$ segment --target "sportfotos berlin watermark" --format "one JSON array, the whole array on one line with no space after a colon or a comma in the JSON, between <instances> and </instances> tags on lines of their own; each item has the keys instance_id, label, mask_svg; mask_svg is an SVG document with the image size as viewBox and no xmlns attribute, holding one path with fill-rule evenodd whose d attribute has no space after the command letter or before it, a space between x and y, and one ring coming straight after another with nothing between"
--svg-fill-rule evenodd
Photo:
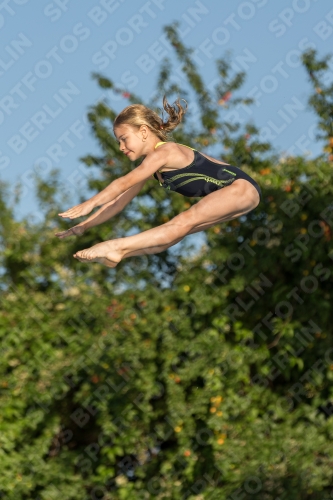
<instances>
[{"instance_id":1,"label":"sportfotos berlin watermark","mask_svg":"<svg viewBox=\"0 0 333 500\"><path fill-rule=\"evenodd\" d=\"M6 25L7 19L12 17L16 15L19 6L23 6L29 2L29 0L2 0L0 4L0 29Z\"/></svg>"}]
</instances>

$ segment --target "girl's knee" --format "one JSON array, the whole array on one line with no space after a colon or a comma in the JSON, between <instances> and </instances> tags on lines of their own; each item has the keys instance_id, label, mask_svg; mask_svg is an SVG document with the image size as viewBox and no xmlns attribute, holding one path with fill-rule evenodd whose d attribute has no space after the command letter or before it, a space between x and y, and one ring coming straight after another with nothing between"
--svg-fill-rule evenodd
<instances>
[{"instance_id":1,"label":"girl's knee","mask_svg":"<svg viewBox=\"0 0 333 500\"><path fill-rule=\"evenodd\" d=\"M248 211L246 212L250 212L252 211L259 205L260 199L259 195L256 189L254 187L254 191L250 192L247 196L244 201L245 203L245 209Z\"/></svg>"},{"instance_id":2,"label":"girl's knee","mask_svg":"<svg viewBox=\"0 0 333 500\"><path fill-rule=\"evenodd\" d=\"M237 198L243 201L244 209L250 211L257 207L260 201L260 197L258 192L256 188L248 181L244 179L239 179L231 185L238 191L238 194L236 190ZM237 182L237 187L236 185Z\"/></svg>"}]
</instances>

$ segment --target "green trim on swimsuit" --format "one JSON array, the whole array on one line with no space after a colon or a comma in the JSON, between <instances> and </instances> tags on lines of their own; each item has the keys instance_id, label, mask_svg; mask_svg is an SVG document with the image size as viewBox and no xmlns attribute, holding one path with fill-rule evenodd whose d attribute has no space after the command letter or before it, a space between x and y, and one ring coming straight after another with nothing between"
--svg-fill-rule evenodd
<instances>
[{"instance_id":1,"label":"green trim on swimsuit","mask_svg":"<svg viewBox=\"0 0 333 500\"><path fill-rule=\"evenodd\" d=\"M204 174L196 173L184 173L182 174L178 174L172 177L165 180L166 185L167 184L171 183L174 181L183 177L186 177L191 176L192 178L184 181L176 186L177 190L180 187L185 185L190 182L197 180L205 180L206 182L210 182L221 187L223 187L227 184L234 181L234 179L224 180L218 180Z\"/></svg>"}]
</instances>

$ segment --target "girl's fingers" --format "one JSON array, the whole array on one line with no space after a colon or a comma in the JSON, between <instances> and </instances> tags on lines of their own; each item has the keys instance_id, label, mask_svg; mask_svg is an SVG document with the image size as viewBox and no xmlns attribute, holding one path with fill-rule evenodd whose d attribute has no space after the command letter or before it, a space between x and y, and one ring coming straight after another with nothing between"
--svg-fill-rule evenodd
<instances>
[{"instance_id":1,"label":"girl's fingers","mask_svg":"<svg viewBox=\"0 0 333 500\"><path fill-rule=\"evenodd\" d=\"M59 215L63 214L61 215L67 214L73 212L81 212L84 207L84 202L83 204L77 205L70 208L64 212L62 212L61 214L57 214Z\"/></svg>"},{"instance_id":2,"label":"girl's fingers","mask_svg":"<svg viewBox=\"0 0 333 500\"><path fill-rule=\"evenodd\" d=\"M73 207L64 212L58 214L58 216L60 216L64 218L69 218L71 219L86 215L90 213L93 207L86 203L83 203L83 204L76 206Z\"/></svg>"},{"instance_id":3,"label":"girl's fingers","mask_svg":"<svg viewBox=\"0 0 333 500\"><path fill-rule=\"evenodd\" d=\"M64 212L57 214L60 215L64 215L70 212L70 211L75 207L71 208L67 210Z\"/></svg>"},{"instance_id":4,"label":"girl's fingers","mask_svg":"<svg viewBox=\"0 0 333 500\"><path fill-rule=\"evenodd\" d=\"M57 233L55 233L55 235L61 238L67 236L74 235L78 236L83 234L84 230L75 226L67 230Z\"/></svg>"},{"instance_id":5,"label":"girl's fingers","mask_svg":"<svg viewBox=\"0 0 333 500\"><path fill-rule=\"evenodd\" d=\"M63 216L64 216L74 213L78 212L77 207L73 207L69 209L64 212L57 214Z\"/></svg>"},{"instance_id":6,"label":"girl's fingers","mask_svg":"<svg viewBox=\"0 0 333 500\"><path fill-rule=\"evenodd\" d=\"M73 213L72 211L68 211L60 214L57 214L63 217L68 217L68 216L73 214Z\"/></svg>"},{"instance_id":7,"label":"girl's fingers","mask_svg":"<svg viewBox=\"0 0 333 500\"><path fill-rule=\"evenodd\" d=\"M64 232L55 233L55 235L61 238L67 236L71 235L72 231L72 229L68 229L70 230L62 231Z\"/></svg>"},{"instance_id":8,"label":"girl's fingers","mask_svg":"<svg viewBox=\"0 0 333 500\"><path fill-rule=\"evenodd\" d=\"M82 214L75 212L66 212L62 214L57 214L60 216L64 218L71 218L69 219L75 218L80 216Z\"/></svg>"}]
</instances>

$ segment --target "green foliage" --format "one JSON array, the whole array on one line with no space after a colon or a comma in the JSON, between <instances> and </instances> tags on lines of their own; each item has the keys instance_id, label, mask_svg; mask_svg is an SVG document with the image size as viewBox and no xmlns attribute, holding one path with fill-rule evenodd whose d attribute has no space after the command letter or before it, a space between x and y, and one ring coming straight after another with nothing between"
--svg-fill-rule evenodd
<instances>
[{"instance_id":1,"label":"green foliage","mask_svg":"<svg viewBox=\"0 0 333 500\"><path fill-rule=\"evenodd\" d=\"M15 222L5 186L1 185L1 309L0 450L2 469L0 496L9 500L42 499L180 499L319 500L331 498L333 437L331 412L333 368L332 333L332 168L322 157L310 161L300 157L280 160L268 144L260 144L254 124L248 124L242 132L226 123L217 111L219 99L242 86L243 75L230 77L227 59L216 62L221 81L214 92L208 92L191 59L191 51L181 44L175 25L165 28L200 108L200 119L192 123L190 114L174 135L176 141L198 147L222 144L221 158L246 170L261 184L264 199L257 209L245 216L207 230L205 246L192 257L187 256L186 240L178 257L170 252L124 260L115 270L73 261L73 252L108 239L125 236L130 230L142 231L161 224L195 202L163 190L152 180L123 212L110 221L76 239L58 240L54 235L56 229L69 227L55 215L65 202L56 171L46 180L36 177L36 189L45 218L43 223ZM99 190L134 167L121 153L110 130L116 113L104 102L91 107L88 118L101 149L101 158L85 156L86 166L100 166L100 178L89 178L89 188ZM175 90L170 62L163 62L158 82L159 96ZM315 52L306 62L321 86ZM108 78L94 75L102 88L115 88ZM238 100L227 102L231 108Z\"/></svg>"},{"instance_id":2,"label":"green foliage","mask_svg":"<svg viewBox=\"0 0 333 500\"><path fill-rule=\"evenodd\" d=\"M328 62L332 57L332 55L326 56L320 60L316 59L316 50L308 50L302 57L302 61L308 73L311 82L315 88L315 92L310 97L308 101L309 107L314 109L319 118L318 123L318 129L316 135L316 139L323 139L325 142L324 152L321 157L332 165L333 161L333 81L330 82L330 73L327 71L329 67ZM332 84L327 85L327 81Z\"/></svg>"}]
</instances>

